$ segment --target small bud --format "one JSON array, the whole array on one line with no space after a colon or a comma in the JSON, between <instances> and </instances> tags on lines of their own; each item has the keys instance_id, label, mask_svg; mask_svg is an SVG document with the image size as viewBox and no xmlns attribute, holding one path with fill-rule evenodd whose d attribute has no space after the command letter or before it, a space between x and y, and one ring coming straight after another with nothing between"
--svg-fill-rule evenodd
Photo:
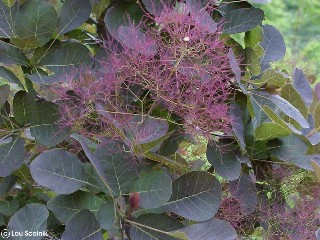
<instances>
[{"instance_id":1,"label":"small bud","mask_svg":"<svg viewBox=\"0 0 320 240\"><path fill-rule=\"evenodd\" d=\"M188 42L190 41L190 39L187 35L187 37L185 37L184 36L183 41Z\"/></svg>"},{"instance_id":2,"label":"small bud","mask_svg":"<svg viewBox=\"0 0 320 240\"><path fill-rule=\"evenodd\" d=\"M135 193L131 193L129 198L130 208L131 211L134 211L138 209L140 204L140 193L136 192Z\"/></svg>"}]
</instances>

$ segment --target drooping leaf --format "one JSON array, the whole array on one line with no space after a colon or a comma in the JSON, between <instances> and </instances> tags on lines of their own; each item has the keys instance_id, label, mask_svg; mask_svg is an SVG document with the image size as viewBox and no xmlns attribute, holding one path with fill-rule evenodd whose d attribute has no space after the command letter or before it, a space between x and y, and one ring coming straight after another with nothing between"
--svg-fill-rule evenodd
<instances>
[{"instance_id":1,"label":"drooping leaf","mask_svg":"<svg viewBox=\"0 0 320 240\"><path fill-rule=\"evenodd\" d=\"M101 229L99 224L93 213L88 210L84 209L74 215L68 222L66 225L66 229L61 238L61 240L78 240L82 239L91 240L99 240L103 239Z\"/></svg>"},{"instance_id":2,"label":"drooping leaf","mask_svg":"<svg viewBox=\"0 0 320 240\"><path fill-rule=\"evenodd\" d=\"M65 224L78 212L83 209L87 209L96 214L104 202L104 200L88 192L78 191L68 195L60 195L56 196L50 200L47 204L48 208L55 216L59 221Z\"/></svg>"},{"instance_id":3,"label":"drooping leaf","mask_svg":"<svg viewBox=\"0 0 320 240\"><path fill-rule=\"evenodd\" d=\"M319 142L320 144L320 135L319 128L317 129L315 128L315 124L314 119L312 115L309 115L308 120L310 127L309 128L305 128L301 130L302 134L307 138L312 145L317 145ZM315 116L317 115L320 110L320 109L317 104L315 111Z\"/></svg>"},{"instance_id":4,"label":"drooping leaf","mask_svg":"<svg viewBox=\"0 0 320 240\"><path fill-rule=\"evenodd\" d=\"M70 31L75 29L85 22L89 17L91 13L92 7L90 1L84 0L66 0L61 8L59 16L58 31L59 34L63 34Z\"/></svg>"},{"instance_id":5,"label":"drooping leaf","mask_svg":"<svg viewBox=\"0 0 320 240\"><path fill-rule=\"evenodd\" d=\"M237 153L231 148L229 148L221 146L213 146L210 144L208 144L207 149L206 155L208 160L210 163L214 168L217 174L224 178L229 180L232 181L237 179L240 177L241 169L241 164L237 156Z\"/></svg>"},{"instance_id":6,"label":"drooping leaf","mask_svg":"<svg viewBox=\"0 0 320 240\"><path fill-rule=\"evenodd\" d=\"M241 210L244 214L248 214L254 211L256 207L258 198L257 195L257 191L255 187L255 183L252 180L249 175L245 174L242 174L240 178L238 180L230 182L229 187L229 189L233 197L239 201Z\"/></svg>"},{"instance_id":7,"label":"drooping leaf","mask_svg":"<svg viewBox=\"0 0 320 240\"><path fill-rule=\"evenodd\" d=\"M55 192L59 194L69 194L75 192L86 184L86 172L82 166L80 161L77 156L64 150L60 149L54 149L42 152L38 157L33 160L30 166L31 173L33 178L41 185L47 187Z\"/></svg>"},{"instance_id":8,"label":"drooping leaf","mask_svg":"<svg viewBox=\"0 0 320 240\"><path fill-rule=\"evenodd\" d=\"M224 29L224 33L233 34L235 33L246 32L252 29L261 24L264 19L264 13L261 9L255 8L251 7L253 8L248 8L233 10L229 12L227 12L224 16L225 20Z\"/></svg>"},{"instance_id":9,"label":"drooping leaf","mask_svg":"<svg viewBox=\"0 0 320 240\"><path fill-rule=\"evenodd\" d=\"M263 63L273 62L279 60L283 58L286 52L286 48L285 43L283 37L279 31L274 27L270 25L263 25L262 28L263 28L264 36L263 41L259 44L264 48L265 52L264 56L261 58L260 62Z\"/></svg>"},{"instance_id":10,"label":"drooping leaf","mask_svg":"<svg viewBox=\"0 0 320 240\"><path fill-rule=\"evenodd\" d=\"M28 60L19 49L10 44L0 41L0 62L4 64L13 64L27 66L28 64Z\"/></svg>"},{"instance_id":11,"label":"drooping leaf","mask_svg":"<svg viewBox=\"0 0 320 240\"><path fill-rule=\"evenodd\" d=\"M188 219L196 221L205 221L213 217L217 211L220 205L221 196L222 192L220 184L218 180L214 176L206 172L197 171L193 172L190 172L180 177L173 182L173 191L172 196L169 201L163 205L166 210L177 214Z\"/></svg>"},{"instance_id":12,"label":"drooping leaf","mask_svg":"<svg viewBox=\"0 0 320 240\"><path fill-rule=\"evenodd\" d=\"M15 37L11 39L11 42L17 46L24 49L27 48L34 48L42 46L50 40L52 36L56 29L58 20L58 15L54 7L50 3L46 1L36 0L29 0L20 6L14 17L14 27ZM47 20L43 23L43 17Z\"/></svg>"},{"instance_id":13,"label":"drooping leaf","mask_svg":"<svg viewBox=\"0 0 320 240\"><path fill-rule=\"evenodd\" d=\"M178 239L171 236L170 237L169 232L177 230L183 228L184 225L181 222L174 218L170 217L166 215L158 214L145 214L138 217L134 222L138 223L140 225L131 224L130 233L132 239L149 240L175 240ZM149 229L151 228L156 229L162 231L158 232L155 230ZM168 234L162 233L164 232L168 233Z\"/></svg>"},{"instance_id":14,"label":"drooping leaf","mask_svg":"<svg viewBox=\"0 0 320 240\"><path fill-rule=\"evenodd\" d=\"M230 48L228 54L228 55L230 66L235 76L235 78L239 86L244 94L247 94L248 92L244 85L241 82L241 70L238 62L232 49L233 48Z\"/></svg>"},{"instance_id":15,"label":"drooping leaf","mask_svg":"<svg viewBox=\"0 0 320 240\"><path fill-rule=\"evenodd\" d=\"M80 141L81 145L87 156L91 162L94 166L99 176L106 185L110 190L112 195L119 196L126 193L129 193L131 189L134 182L138 177L134 164L130 160L131 157L129 153L125 152L122 145L118 142L110 140L107 144L103 144L98 147L94 153L92 153L84 142Z\"/></svg>"},{"instance_id":16,"label":"drooping leaf","mask_svg":"<svg viewBox=\"0 0 320 240\"><path fill-rule=\"evenodd\" d=\"M230 113L232 117L232 119L231 124L235 135L242 149L245 150L246 146L246 144L244 140L244 127L242 117L242 111L240 107L236 104L235 103L231 105Z\"/></svg>"},{"instance_id":17,"label":"drooping leaf","mask_svg":"<svg viewBox=\"0 0 320 240\"><path fill-rule=\"evenodd\" d=\"M110 230L114 223L116 219L116 212L115 208L114 201L110 199L106 199L108 200L104 200L104 202L100 207L97 213L97 218L100 224L101 228L105 229L106 230Z\"/></svg>"},{"instance_id":18,"label":"drooping leaf","mask_svg":"<svg viewBox=\"0 0 320 240\"><path fill-rule=\"evenodd\" d=\"M179 230L185 233L189 240L205 240L203 239L210 240L236 240L237 238L237 234L235 230L231 225L229 222L221 220L213 219L212 218L211 220L201 223L190 225L181 230Z\"/></svg>"},{"instance_id":19,"label":"drooping leaf","mask_svg":"<svg viewBox=\"0 0 320 240\"><path fill-rule=\"evenodd\" d=\"M20 168L22 165L25 159L25 150L24 146L25 142L22 138L15 137L10 139L11 141L0 145L0 177L4 177L8 176L14 171Z\"/></svg>"},{"instance_id":20,"label":"drooping leaf","mask_svg":"<svg viewBox=\"0 0 320 240\"><path fill-rule=\"evenodd\" d=\"M293 74L293 85L296 90L297 90L307 106L309 106L312 104L313 100L313 94L311 86L308 80L305 75L301 69L295 68Z\"/></svg>"},{"instance_id":21,"label":"drooping leaf","mask_svg":"<svg viewBox=\"0 0 320 240\"><path fill-rule=\"evenodd\" d=\"M20 88L24 89L24 86L15 74L11 71L6 68L5 68L1 66L0 67L0 77L6 80L11 83L17 84Z\"/></svg>"},{"instance_id":22,"label":"drooping leaf","mask_svg":"<svg viewBox=\"0 0 320 240\"><path fill-rule=\"evenodd\" d=\"M143 12L140 6L136 2L134 3L125 2L121 2L119 3L114 5L108 9L105 15L104 21L107 29L110 34L116 39L119 40L118 29L121 26L130 26L132 22L136 25L140 22L141 18L142 18Z\"/></svg>"},{"instance_id":23,"label":"drooping leaf","mask_svg":"<svg viewBox=\"0 0 320 240\"><path fill-rule=\"evenodd\" d=\"M24 233L25 231L30 232L45 232L47 229L47 219L49 216L49 212L45 206L46 205L36 203L32 203L25 206L15 213L10 219L8 226L9 231ZM31 236L23 235L14 237L14 239L29 240L41 240L43 236Z\"/></svg>"},{"instance_id":24,"label":"drooping leaf","mask_svg":"<svg viewBox=\"0 0 320 240\"><path fill-rule=\"evenodd\" d=\"M50 147L54 146L61 142L65 139L69 132L69 128L62 127L58 122L60 118L58 107L58 105L48 101L37 101L34 107L30 125L30 131L32 135L36 139L37 143Z\"/></svg>"},{"instance_id":25,"label":"drooping leaf","mask_svg":"<svg viewBox=\"0 0 320 240\"><path fill-rule=\"evenodd\" d=\"M13 102L13 107L14 117L17 122L21 125L23 126L31 122L35 105L35 100L33 96L27 92L23 91L20 91L15 94Z\"/></svg>"},{"instance_id":26,"label":"drooping leaf","mask_svg":"<svg viewBox=\"0 0 320 240\"><path fill-rule=\"evenodd\" d=\"M172 191L172 183L170 178L167 174L162 171L154 171L143 175L136 181L133 187L132 191L140 194L140 206L143 208L157 208L159 207L170 199Z\"/></svg>"},{"instance_id":27,"label":"drooping leaf","mask_svg":"<svg viewBox=\"0 0 320 240\"><path fill-rule=\"evenodd\" d=\"M296 108L289 102L283 98L278 95L275 95L267 93L259 92L260 93L256 92L251 95L256 99L262 99L270 108L270 102L272 103L279 108L282 112L296 121L304 128L309 127L309 123L307 121L297 108Z\"/></svg>"}]
</instances>

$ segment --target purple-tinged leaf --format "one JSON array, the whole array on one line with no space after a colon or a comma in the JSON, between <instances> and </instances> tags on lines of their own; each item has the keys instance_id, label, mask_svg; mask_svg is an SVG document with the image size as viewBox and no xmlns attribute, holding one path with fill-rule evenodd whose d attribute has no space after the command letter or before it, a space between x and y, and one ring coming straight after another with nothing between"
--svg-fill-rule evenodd
<instances>
[{"instance_id":1,"label":"purple-tinged leaf","mask_svg":"<svg viewBox=\"0 0 320 240\"><path fill-rule=\"evenodd\" d=\"M234 181L229 183L229 191L231 192L232 196L233 197L239 201L241 210L244 214L248 214L254 211L256 207L257 203L257 191L255 185L255 184L252 180L249 175L245 174L242 174L239 180Z\"/></svg>"},{"instance_id":2,"label":"purple-tinged leaf","mask_svg":"<svg viewBox=\"0 0 320 240\"><path fill-rule=\"evenodd\" d=\"M193 240L236 240L237 238L237 234L235 230L231 225L231 224L226 221L216 219L212 219L206 222L195 224L190 225L178 231L184 232L188 238L188 239Z\"/></svg>"},{"instance_id":3,"label":"purple-tinged leaf","mask_svg":"<svg viewBox=\"0 0 320 240\"><path fill-rule=\"evenodd\" d=\"M164 9L168 8L169 7L173 7L175 2L174 0L142 0L142 2L147 10L155 16L160 16Z\"/></svg>"},{"instance_id":4,"label":"purple-tinged leaf","mask_svg":"<svg viewBox=\"0 0 320 240\"><path fill-rule=\"evenodd\" d=\"M308 128L303 128L301 131L304 136L307 137L307 138L312 145L316 145L316 144L320 143L320 132L318 132L315 128L314 120L312 115L309 115L308 120L310 127Z\"/></svg>"},{"instance_id":5,"label":"purple-tinged leaf","mask_svg":"<svg viewBox=\"0 0 320 240\"><path fill-rule=\"evenodd\" d=\"M68 222L66 225L65 231L62 236L60 240L77 240L82 239L99 240L103 239L103 238L99 222L97 220L94 214L88 210L87 209L83 209L72 217Z\"/></svg>"},{"instance_id":6,"label":"purple-tinged leaf","mask_svg":"<svg viewBox=\"0 0 320 240\"><path fill-rule=\"evenodd\" d=\"M217 174L224 178L229 180L232 181L237 179L240 177L241 169L241 164L239 160L236 155L237 153L232 149L226 147L220 146L212 146L208 143L206 155L208 160L210 163L214 168Z\"/></svg>"},{"instance_id":7,"label":"purple-tinged leaf","mask_svg":"<svg viewBox=\"0 0 320 240\"><path fill-rule=\"evenodd\" d=\"M86 173L80 161L77 156L71 153L67 152L62 149L52 149L42 153L36 158L32 162L30 166L31 175L37 183L43 186L47 187L53 191L59 194L69 194L75 192L86 184Z\"/></svg>"},{"instance_id":8,"label":"purple-tinged leaf","mask_svg":"<svg viewBox=\"0 0 320 240\"><path fill-rule=\"evenodd\" d=\"M120 26L118 29L118 35L123 44L129 48L130 49L137 53L139 53L148 57L153 57L157 52L157 47L155 41L145 33L144 33L135 27L131 26Z\"/></svg>"},{"instance_id":9,"label":"purple-tinged leaf","mask_svg":"<svg viewBox=\"0 0 320 240\"><path fill-rule=\"evenodd\" d=\"M242 117L242 111L238 104L233 103L231 106L230 111L230 113L232 117L231 125L235 135L240 144L240 146L244 151L246 147L246 144L244 140L244 129Z\"/></svg>"},{"instance_id":10,"label":"purple-tinged leaf","mask_svg":"<svg viewBox=\"0 0 320 240\"><path fill-rule=\"evenodd\" d=\"M311 170L312 170L311 161L314 158L320 156L320 155L306 155L306 154L308 147L306 143L297 136L292 134L290 136L274 140L268 143L269 150L271 157L271 158L287 162L298 166L304 169Z\"/></svg>"},{"instance_id":11,"label":"purple-tinged leaf","mask_svg":"<svg viewBox=\"0 0 320 240\"><path fill-rule=\"evenodd\" d=\"M14 171L20 168L22 165L25 159L25 151L24 144L25 146L25 141L21 138L15 137L17 138L12 138L10 142L6 142L0 145L0 177L4 177L8 176Z\"/></svg>"},{"instance_id":12,"label":"purple-tinged leaf","mask_svg":"<svg viewBox=\"0 0 320 240\"><path fill-rule=\"evenodd\" d=\"M49 216L49 212L45 205L37 203L32 203L25 206L15 213L10 219L8 226L8 230L13 232L17 232L21 233L28 232L34 233L35 232L45 232L47 229L47 220ZM18 237L14 237L14 239L18 239L29 240L33 239L36 240L41 240L43 236L20 236Z\"/></svg>"},{"instance_id":13,"label":"purple-tinged leaf","mask_svg":"<svg viewBox=\"0 0 320 240\"><path fill-rule=\"evenodd\" d=\"M296 68L294 69L293 78L293 85L294 87L299 93L307 106L309 106L312 104L313 100L313 94L310 83L301 69Z\"/></svg>"},{"instance_id":14,"label":"purple-tinged leaf","mask_svg":"<svg viewBox=\"0 0 320 240\"><path fill-rule=\"evenodd\" d=\"M246 32L252 29L261 24L264 19L264 12L260 9L252 7L253 8L246 8L234 10L228 12L224 15L225 21L226 22L224 26L224 33L231 34L243 32Z\"/></svg>"},{"instance_id":15,"label":"purple-tinged leaf","mask_svg":"<svg viewBox=\"0 0 320 240\"><path fill-rule=\"evenodd\" d=\"M142 175L135 183L132 192L140 193L140 206L143 208L157 208L161 206L170 199L172 192L172 183L170 178L165 172L161 171L155 171Z\"/></svg>"},{"instance_id":16,"label":"purple-tinged leaf","mask_svg":"<svg viewBox=\"0 0 320 240\"><path fill-rule=\"evenodd\" d=\"M264 36L263 40L260 44L260 45L265 51L264 55L263 56L259 62L263 64L276 61L281 59L285 56L286 50L286 46L283 37L279 31L273 26L269 25L265 25L263 26L262 26L264 34Z\"/></svg>"}]
</instances>

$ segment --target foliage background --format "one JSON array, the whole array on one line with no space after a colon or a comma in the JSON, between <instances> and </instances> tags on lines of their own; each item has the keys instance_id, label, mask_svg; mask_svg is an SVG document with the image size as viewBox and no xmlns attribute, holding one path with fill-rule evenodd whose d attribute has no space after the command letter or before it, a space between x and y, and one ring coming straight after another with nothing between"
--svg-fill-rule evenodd
<instances>
[{"instance_id":1,"label":"foliage background","mask_svg":"<svg viewBox=\"0 0 320 240\"><path fill-rule=\"evenodd\" d=\"M266 23L273 25L281 31L284 37L287 47L287 51L286 58L279 64L289 69L295 66L305 69L308 74L313 75L308 77L314 81L316 76L318 83L320 80L320 30L319 26L320 20L320 1L316 0L273 0L272 3L260 7L265 11Z\"/></svg>"}]
</instances>

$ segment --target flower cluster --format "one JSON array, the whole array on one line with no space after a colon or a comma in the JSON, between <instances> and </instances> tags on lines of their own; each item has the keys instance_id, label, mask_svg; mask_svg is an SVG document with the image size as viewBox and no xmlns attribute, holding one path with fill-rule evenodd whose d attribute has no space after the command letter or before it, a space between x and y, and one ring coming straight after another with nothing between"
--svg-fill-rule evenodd
<instances>
[{"instance_id":1,"label":"flower cluster","mask_svg":"<svg viewBox=\"0 0 320 240\"><path fill-rule=\"evenodd\" d=\"M143 20L137 25L121 26L112 34L113 38L105 39L104 46L106 57L99 61L100 69L95 72L86 72L82 70L62 87L59 91L62 104L62 114L66 123L74 126L85 125L85 130L90 131L114 133L112 124L118 127L123 127L130 122L130 118L136 115L146 116L159 113L159 109L167 113L164 117L170 120L174 114L179 120L179 124L183 124L187 132L198 134L208 137L214 131L226 132L230 130L231 118L229 112L229 103L232 96L232 84L234 76L229 61L228 55L229 49L221 35L221 26L214 22L206 8L192 7L187 4L182 4L179 8L173 7L165 7L160 15L156 16L145 15Z\"/></svg>"}]
</instances>

